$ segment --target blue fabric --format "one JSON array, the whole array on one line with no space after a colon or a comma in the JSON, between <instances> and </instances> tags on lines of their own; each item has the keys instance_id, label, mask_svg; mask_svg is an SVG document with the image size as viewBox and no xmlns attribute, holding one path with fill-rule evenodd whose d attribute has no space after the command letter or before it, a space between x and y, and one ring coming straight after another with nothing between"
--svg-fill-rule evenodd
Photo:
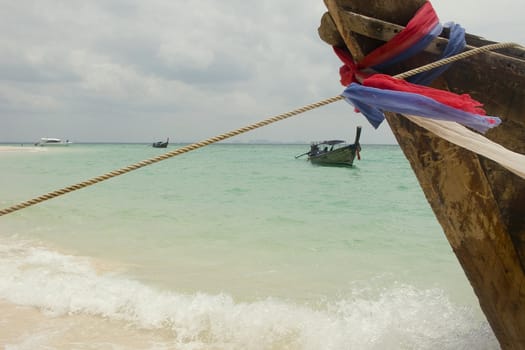
<instances>
[{"instance_id":1,"label":"blue fabric","mask_svg":"<svg viewBox=\"0 0 525 350\"><path fill-rule=\"evenodd\" d=\"M407 114L441 120L454 121L478 131L484 133L489 129L498 125L501 123L501 119L497 117L483 116L466 112L446 105L438 102L428 97L413 93L386 90L363 86L355 83L351 83L342 94L346 101L356 107L368 120L376 129L384 119L383 111ZM491 124L488 118L492 118L495 122Z\"/></svg>"},{"instance_id":2,"label":"blue fabric","mask_svg":"<svg viewBox=\"0 0 525 350\"><path fill-rule=\"evenodd\" d=\"M421 39L404 51L390 59L374 66L372 68L378 71L381 71L385 68L402 61L412 56L425 49L441 32L443 27L440 23L437 23L428 34L424 35Z\"/></svg>"},{"instance_id":3,"label":"blue fabric","mask_svg":"<svg viewBox=\"0 0 525 350\"><path fill-rule=\"evenodd\" d=\"M440 58L441 59L450 57L459 53L463 51L466 45L465 38L465 29L458 24L450 22L444 25L445 28L450 28L449 40ZM420 73L406 80L410 81L409 82L421 85L428 85L451 66L449 64L434 69L426 72Z\"/></svg>"}]
</instances>

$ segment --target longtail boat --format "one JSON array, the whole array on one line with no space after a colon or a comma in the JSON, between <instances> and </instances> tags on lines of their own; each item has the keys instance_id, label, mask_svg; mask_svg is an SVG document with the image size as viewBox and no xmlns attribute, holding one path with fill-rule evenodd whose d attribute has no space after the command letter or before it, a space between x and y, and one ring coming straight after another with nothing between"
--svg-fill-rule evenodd
<instances>
[{"instance_id":1,"label":"longtail boat","mask_svg":"<svg viewBox=\"0 0 525 350\"><path fill-rule=\"evenodd\" d=\"M482 103L487 115L498 116L502 123L486 131L481 139L478 132L472 132L473 144L468 148L469 141L455 142L454 138L447 138L408 113L385 111L386 120L410 164L430 205L436 216L479 301L481 308L503 349L525 349L525 180L523 174L511 166L524 167L525 141L525 50L517 44L497 50L482 52L449 64L448 69L440 73L429 86L436 89L467 95ZM356 73L369 74L364 63L374 51L379 50L406 28L414 17L427 2L423 0L323 0L328 10L321 19L319 34L322 40L340 52L347 54L355 64ZM418 53L402 59L387 67L376 67L373 71L393 76L438 61L445 46L451 40L449 28L445 28ZM465 34L466 45L463 52L494 43L478 36ZM514 160L506 163L477 150L491 145Z\"/></svg>"},{"instance_id":2,"label":"longtail boat","mask_svg":"<svg viewBox=\"0 0 525 350\"><path fill-rule=\"evenodd\" d=\"M162 141L154 142L152 145L153 148L167 148L169 142L169 138L168 137L166 141Z\"/></svg>"},{"instance_id":3,"label":"longtail boat","mask_svg":"<svg viewBox=\"0 0 525 350\"><path fill-rule=\"evenodd\" d=\"M354 143L350 144L343 140L328 140L313 142L310 145L310 149L309 151L298 156L296 158L306 155L308 156L308 160L313 164L323 166L348 167L352 166L357 155L358 160L360 157L361 146L359 142L362 126L357 126Z\"/></svg>"}]
</instances>

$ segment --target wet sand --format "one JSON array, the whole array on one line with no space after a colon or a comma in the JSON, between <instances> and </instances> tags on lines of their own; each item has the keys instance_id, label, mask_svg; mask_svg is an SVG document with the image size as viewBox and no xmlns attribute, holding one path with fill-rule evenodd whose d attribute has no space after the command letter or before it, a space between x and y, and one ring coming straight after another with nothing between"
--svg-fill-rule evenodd
<instances>
[{"instance_id":1,"label":"wet sand","mask_svg":"<svg viewBox=\"0 0 525 350\"><path fill-rule=\"evenodd\" d=\"M54 315L46 311L31 307L21 306L0 300L0 349L26 349L49 348L60 350L73 349L102 349L120 347L127 349L146 349L156 345L162 348L177 349L181 344L176 344L173 331L168 329L155 330L139 329L127 322L107 319L99 316L71 314L61 315Z\"/></svg>"}]
</instances>

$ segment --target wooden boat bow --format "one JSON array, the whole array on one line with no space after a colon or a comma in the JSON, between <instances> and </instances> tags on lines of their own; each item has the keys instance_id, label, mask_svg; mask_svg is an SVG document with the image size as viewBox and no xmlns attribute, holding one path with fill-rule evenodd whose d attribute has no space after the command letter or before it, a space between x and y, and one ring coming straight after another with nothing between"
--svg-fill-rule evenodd
<instances>
[{"instance_id":1,"label":"wooden boat bow","mask_svg":"<svg viewBox=\"0 0 525 350\"><path fill-rule=\"evenodd\" d=\"M525 349L525 180L491 160L444 140L399 114L386 113L386 119L411 166L451 246L459 261L502 348L507 349ZM517 47L479 55L454 63L432 86L461 94L466 93L483 103L488 114L500 116L503 124L485 133L487 138L515 152L525 154L525 50ZM319 37L332 46L347 47L356 62L401 30L423 4L425 0L324 0L328 12L322 16ZM394 75L436 60L447 38L442 36L421 53L391 68L385 73ZM492 43L475 35L466 35L467 45L472 48Z\"/></svg>"}]
</instances>

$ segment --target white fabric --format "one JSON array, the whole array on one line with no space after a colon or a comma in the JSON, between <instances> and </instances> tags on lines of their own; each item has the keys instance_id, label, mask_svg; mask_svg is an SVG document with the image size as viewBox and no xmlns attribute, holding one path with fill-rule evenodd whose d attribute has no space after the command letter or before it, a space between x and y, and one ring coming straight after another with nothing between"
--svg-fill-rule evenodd
<instances>
[{"instance_id":1,"label":"white fabric","mask_svg":"<svg viewBox=\"0 0 525 350\"><path fill-rule=\"evenodd\" d=\"M424 118L410 115L406 115L407 118L416 124L428 130L438 136L446 140L459 146L483 156L496 162L522 178L525 179L525 155L511 151L479 134L474 132L459 124L454 122L442 121Z\"/></svg>"}]
</instances>

